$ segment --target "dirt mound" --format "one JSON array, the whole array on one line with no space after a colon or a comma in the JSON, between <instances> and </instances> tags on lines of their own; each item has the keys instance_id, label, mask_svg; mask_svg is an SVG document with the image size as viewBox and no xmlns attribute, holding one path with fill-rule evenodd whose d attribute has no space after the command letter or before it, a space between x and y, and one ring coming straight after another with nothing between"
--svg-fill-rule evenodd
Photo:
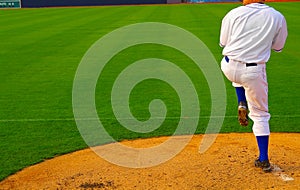
<instances>
[{"instance_id":1,"label":"dirt mound","mask_svg":"<svg viewBox=\"0 0 300 190\"><path fill-rule=\"evenodd\" d=\"M166 162L157 166L139 169L129 168L118 166L108 162L101 158L90 149L84 150L61 156L27 168L7 178L0 183L0 189L144 189L243 189L300 189L300 134L282 133L272 133L270 139L270 160L274 168L273 173L263 173L260 168L255 168L253 163L257 155L257 150L255 138L252 134L219 134L213 145L203 154L199 154L199 145L202 139L203 135L195 135L187 146L178 155ZM147 147L161 143L168 139L168 137L159 137L161 138L143 139L121 142L127 146L140 147Z\"/></svg>"}]
</instances>

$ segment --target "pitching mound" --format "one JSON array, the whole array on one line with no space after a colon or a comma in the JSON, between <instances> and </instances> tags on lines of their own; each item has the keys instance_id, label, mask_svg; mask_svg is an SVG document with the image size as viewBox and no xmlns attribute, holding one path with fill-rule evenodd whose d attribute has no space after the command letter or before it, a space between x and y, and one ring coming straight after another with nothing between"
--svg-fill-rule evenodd
<instances>
[{"instance_id":1,"label":"pitching mound","mask_svg":"<svg viewBox=\"0 0 300 190\"><path fill-rule=\"evenodd\" d=\"M195 135L190 142L180 154L168 161L160 165L153 167L140 169L126 168L112 164L102 159L89 149L84 150L61 156L27 168L9 177L0 183L0 189L208 189L300 189L300 134L285 134L273 133L270 138L270 160L275 170L271 173L264 173L259 169L253 166L254 159L257 157L257 150L255 138L252 134L219 134L216 140L209 150L201 155L198 151L203 135ZM169 137L163 137L159 138L146 139L122 142L126 145L136 147L148 147L152 145L157 145L165 141Z\"/></svg>"}]
</instances>

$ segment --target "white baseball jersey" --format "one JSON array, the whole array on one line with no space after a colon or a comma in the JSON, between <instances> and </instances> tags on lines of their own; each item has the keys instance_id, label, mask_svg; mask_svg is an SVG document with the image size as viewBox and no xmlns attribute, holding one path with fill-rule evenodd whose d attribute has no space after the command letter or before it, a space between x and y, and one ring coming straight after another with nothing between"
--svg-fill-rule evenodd
<instances>
[{"instance_id":1,"label":"white baseball jersey","mask_svg":"<svg viewBox=\"0 0 300 190\"><path fill-rule=\"evenodd\" d=\"M227 56L231 59L247 63L265 63L270 59L271 49L277 51L281 51L285 43L287 35L287 29L285 17L273 8L267 5L258 3L252 3L245 6L241 6L234 9L227 13L224 19L223 17L220 35L220 46L224 47L222 54Z\"/></svg>"}]
</instances>

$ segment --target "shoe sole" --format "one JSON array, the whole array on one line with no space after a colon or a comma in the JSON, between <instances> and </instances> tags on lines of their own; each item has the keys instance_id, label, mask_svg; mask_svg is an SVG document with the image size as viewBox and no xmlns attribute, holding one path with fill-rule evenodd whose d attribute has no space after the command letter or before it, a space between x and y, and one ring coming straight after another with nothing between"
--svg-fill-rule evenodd
<instances>
[{"instance_id":1,"label":"shoe sole","mask_svg":"<svg viewBox=\"0 0 300 190\"><path fill-rule=\"evenodd\" d=\"M260 168L262 168L263 172L268 173L272 171L272 170L271 166L267 167L263 167L255 164L255 167Z\"/></svg>"},{"instance_id":2,"label":"shoe sole","mask_svg":"<svg viewBox=\"0 0 300 190\"><path fill-rule=\"evenodd\" d=\"M262 168L263 172L268 173L272 172L272 170L271 166L267 168Z\"/></svg>"},{"instance_id":3,"label":"shoe sole","mask_svg":"<svg viewBox=\"0 0 300 190\"><path fill-rule=\"evenodd\" d=\"M243 109L242 107L238 109L238 120L241 126L248 126L248 110L244 108Z\"/></svg>"}]
</instances>

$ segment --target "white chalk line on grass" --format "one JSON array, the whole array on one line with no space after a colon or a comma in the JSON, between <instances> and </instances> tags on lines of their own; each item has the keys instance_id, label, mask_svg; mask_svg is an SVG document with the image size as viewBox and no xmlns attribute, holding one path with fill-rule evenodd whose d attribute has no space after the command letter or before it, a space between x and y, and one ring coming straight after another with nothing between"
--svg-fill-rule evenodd
<instances>
[{"instance_id":1,"label":"white chalk line on grass","mask_svg":"<svg viewBox=\"0 0 300 190\"><path fill-rule=\"evenodd\" d=\"M290 175L285 174L283 169L282 169L278 166L275 164L271 164L272 169L272 173L276 176L278 176L281 180L286 181L292 181L295 179L289 176Z\"/></svg>"},{"instance_id":2,"label":"white chalk line on grass","mask_svg":"<svg viewBox=\"0 0 300 190\"><path fill-rule=\"evenodd\" d=\"M22 119L0 119L0 122L39 122L58 121L75 121L75 119L76 118L26 118ZM166 117L165 119L191 119L196 118L194 119L213 118L219 118L224 116L202 116L200 117ZM273 115L272 118L296 118L300 117L300 115ZM98 118L77 118L76 120L98 120L100 119ZM237 116L236 115L232 115L230 116L226 116L223 118L237 118ZM116 118L102 118L99 120L109 120L116 119ZM130 120L134 118L132 118L118 118L120 120ZM146 120L150 118L135 118L133 119L137 119ZM156 119L164 119L163 117L156 117Z\"/></svg>"}]
</instances>

